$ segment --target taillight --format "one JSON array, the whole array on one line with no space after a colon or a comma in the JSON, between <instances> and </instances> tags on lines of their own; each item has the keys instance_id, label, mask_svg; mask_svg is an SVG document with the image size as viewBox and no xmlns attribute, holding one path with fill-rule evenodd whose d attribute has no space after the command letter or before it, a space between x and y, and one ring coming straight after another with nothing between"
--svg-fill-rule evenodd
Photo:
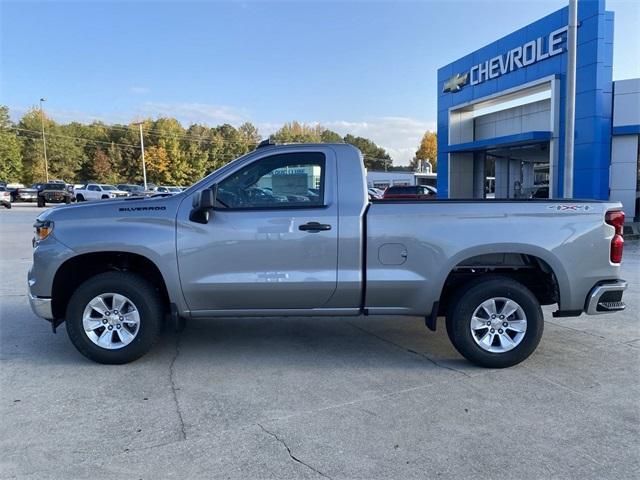
<instances>
[{"instance_id":1,"label":"taillight","mask_svg":"<svg viewBox=\"0 0 640 480\"><path fill-rule=\"evenodd\" d=\"M605 216L605 222L615 228L615 234L611 241L610 252L610 259L612 263L621 263L624 245L623 230L625 215L623 211L608 211Z\"/></svg>"}]
</instances>

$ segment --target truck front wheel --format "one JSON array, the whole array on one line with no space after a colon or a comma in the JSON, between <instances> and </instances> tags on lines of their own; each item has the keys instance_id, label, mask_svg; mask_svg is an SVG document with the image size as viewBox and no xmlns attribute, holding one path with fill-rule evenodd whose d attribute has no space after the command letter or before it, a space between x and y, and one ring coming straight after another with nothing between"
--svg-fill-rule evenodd
<instances>
[{"instance_id":1,"label":"truck front wheel","mask_svg":"<svg viewBox=\"0 0 640 480\"><path fill-rule=\"evenodd\" d=\"M84 282L76 289L69 302L66 314L66 327L69 337L76 348L86 357L99 363L108 364L123 364L137 359L149 351L157 339L160 331L163 313L162 304L159 294L153 286L140 276L126 272L107 272L95 276Z\"/></svg>"},{"instance_id":2,"label":"truck front wheel","mask_svg":"<svg viewBox=\"0 0 640 480\"><path fill-rule=\"evenodd\" d=\"M543 332L543 315L539 302L530 290L520 283L509 278L493 276L472 281L461 289L455 296L447 317L447 333L455 348L467 359L477 365L490 368L504 368L518 364L531 355L539 343Z\"/></svg>"}]
</instances>

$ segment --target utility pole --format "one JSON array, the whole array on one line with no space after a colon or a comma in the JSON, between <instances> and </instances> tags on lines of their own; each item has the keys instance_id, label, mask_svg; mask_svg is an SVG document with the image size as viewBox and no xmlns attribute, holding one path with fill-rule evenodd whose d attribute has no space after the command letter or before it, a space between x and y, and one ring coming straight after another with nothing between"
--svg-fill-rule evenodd
<instances>
[{"instance_id":1,"label":"utility pole","mask_svg":"<svg viewBox=\"0 0 640 480\"><path fill-rule=\"evenodd\" d=\"M142 126L143 122L138 122L140 138L141 148L142 170L143 168L143 185L146 192L147 189L147 185L146 166L144 152L144 146L143 135Z\"/></svg>"},{"instance_id":2,"label":"utility pole","mask_svg":"<svg viewBox=\"0 0 640 480\"><path fill-rule=\"evenodd\" d=\"M567 40L567 64L565 118L565 142L564 171L563 194L564 198L573 198L574 158L575 116L576 69L577 39L578 18L577 13L578 7L577 0L569 0L569 18Z\"/></svg>"},{"instance_id":3,"label":"utility pole","mask_svg":"<svg viewBox=\"0 0 640 480\"><path fill-rule=\"evenodd\" d=\"M44 98L40 98L40 108L41 124L42 132L43 150L44 156L45 172L46 182L50 181L49 180L48 167L48 163L46 145L45 129L44 120L43 102L47 100Z\"/></svg>"}]
</instances>

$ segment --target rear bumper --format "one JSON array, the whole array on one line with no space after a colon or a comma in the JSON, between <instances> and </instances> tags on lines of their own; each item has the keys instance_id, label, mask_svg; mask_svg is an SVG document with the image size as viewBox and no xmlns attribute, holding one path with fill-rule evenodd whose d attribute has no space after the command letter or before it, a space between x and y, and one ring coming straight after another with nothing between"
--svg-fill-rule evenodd
<instances>
[{"instance_id":1,"label":"rear bumper","mask_svg":"<svg viewBox=\"0 0 640 480\"><path fill-rule=\"evenodd\" d=\"M627 287L627 282L623 280L616 280L608 282L602 282L595 285L587 296L585 303L585 314L592 315L610 313L626 309L626 306L622 300L622 296Z\"/></svg>"},{"instance_id":2,"label":"rear bumper","mask_svg":"<svg viewBox=\"0 0 640 480\"><path fill-rule=\"evenodd\" d=\"M37 297L29 293L29 299L30 305L34 313L38 316L44 318L48 320L53 320L52 307L52 298L45 298Z\"/></svg>"}]
</instances>

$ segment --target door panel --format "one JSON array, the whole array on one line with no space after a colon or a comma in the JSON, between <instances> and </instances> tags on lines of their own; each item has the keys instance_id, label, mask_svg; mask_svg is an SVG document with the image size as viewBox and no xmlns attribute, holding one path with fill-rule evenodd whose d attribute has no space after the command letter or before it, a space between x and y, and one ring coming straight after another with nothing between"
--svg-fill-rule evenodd
<instances>
[{"instance_id":1,"label":"door panel","mask_svg":"<svg viewBox=\"0 0 640 480\"><path fill-rule=\"evenodd\" d=\"M183 200L178 216L177 236L178 260L183 292L190 309L195 310L303 309L320 308L330 299L336 288L337 281L338 209L334 198L335 184L327 179L335 179L335 158L327 153L323 171L322 194L322 205L305 208L299 195L290 195L293 207L289 208L285 201L273 208L220 208L213 211L208 223L204 225L188 221L191 199ZM281 188L299 188L300 173L298 168L292 181L279 178L271 192L263 180L249 186L251 200L260 197L256 202L264 202L263 194L283 197ZM324 225L323 229L303 228L312 221ZM255 185L262 185L262 191L257 194ZM232 185L238 194L237 182ZM234 195L236 199L242 197L243 193ZM281 167L276 173L283 175ZM267 161L268 157L256 161Z\"/></svg>"}]
</instances>

